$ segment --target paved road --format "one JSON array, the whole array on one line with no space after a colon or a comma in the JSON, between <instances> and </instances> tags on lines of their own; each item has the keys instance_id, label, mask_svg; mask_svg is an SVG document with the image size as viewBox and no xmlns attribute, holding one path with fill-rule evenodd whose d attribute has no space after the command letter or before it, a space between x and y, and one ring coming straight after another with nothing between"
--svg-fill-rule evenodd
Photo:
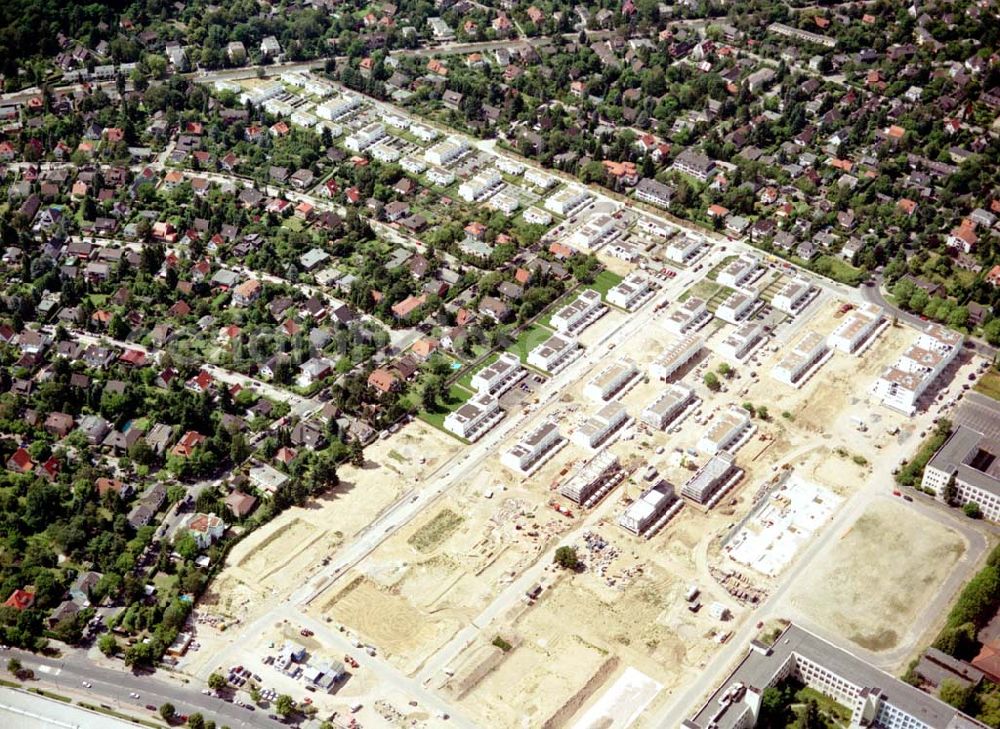
<instances>
[{"instance_id":1,"label":"paved road","mask_svg":"<svg viewBox=\"0 0 1000 729\"><path fill-rule=\"evenodd\" d=\"M269 719L265 710L251 712L222 700L201 694L202 686L180 684L161 671L150 674L137 675L125 668L110 668L98 665L89 658L84 651L71 649L58 659L50 659L16 649L1 649L0 660L5 661L13 657L18 659L24 667L34 670L36 681L28 684L33 684L92 703L104 704L115 710L140 718L146 718L150 713L144 708L147 704L158 707L165 703L172 703L180 714L202 713L206 718L214 719L218 725L226 724L235 729L245 727L277 727L279 723ZM139 693L139 699L130 698L129 693ZM91 684L90 688L83 686L84 681Z\"/></svg>"}]
</instances>

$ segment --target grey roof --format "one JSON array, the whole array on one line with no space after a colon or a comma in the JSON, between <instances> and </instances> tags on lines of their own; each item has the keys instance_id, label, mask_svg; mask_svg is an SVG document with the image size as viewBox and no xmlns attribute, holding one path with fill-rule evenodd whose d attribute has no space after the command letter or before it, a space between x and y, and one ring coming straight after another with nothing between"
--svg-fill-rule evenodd
<instances>
[{"instance_id":1,"label":"grey roof","mask_svg":"<svg viewBox=\"0 0 1000 729\"><path fill-rule=\"evenodd\" d=\"M858 692L881 695L882 701L912 716L933 729L951 729L957 726L980 727L986 726L963 715L954 708L908 684L878 669L844 650L793 624L783 631L769 651L757 644L687 726L702 728L732 729L743 725L740 720L749 708L745 697L722 710L719 700L736 682L760 691L769 686L789 660L807 659L855 686Z\"/></svg>"}]
</instances>

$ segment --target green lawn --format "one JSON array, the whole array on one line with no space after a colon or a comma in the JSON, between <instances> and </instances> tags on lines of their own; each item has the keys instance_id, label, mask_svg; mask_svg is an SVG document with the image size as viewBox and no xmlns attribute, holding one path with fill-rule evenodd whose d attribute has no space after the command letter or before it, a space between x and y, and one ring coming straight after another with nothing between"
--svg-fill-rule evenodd
<instances>
[{"instance_id":1,"label":"green lawn","mask_svg":"<svg viewBox=\"0 0 1000 729\"><path fill-rule=\"evenodd\" d=\"M726 257L720 262L705 274L705 279L715 281L718 273L739 257L740 256L734 254Z\"/></svg>"},{"instance_id":2,"label":"green lawn","mask_svg":"<svg viewBox=\"0 0 1000 729\"><path fill-rule=\"evenodd\" d=\"M469 442L445 430L443 424L446 417L452 412L456 410L474 394L471 390L455 384L448 389L448 402L439 405L437 409L432 411L422 410L418 413L418 417L434 427L465 443Z\"/></svg>"},{"instance_id":3,"label":"green lawn","mask_svg":"<svg viewBox=\"0 0 1000 729\"><path fill-rule=\"evenodd\" d=\"M554 333L553 330L536 323L521 333L516 341L507 348L507 350L516 354L521 359L522 363L526 362L529 352L537 346L549 338Z\"/></svg>"},{"instance_id":4,"label":"green lawn","mask_svg":"<svg viewBox=\"0 0 1000 729\"><path fill-rule=\"evenodd\" d=\"M494 353L485 359L478 367L469 369L457 380L456 384L472 393L474 389L471 384L471 380L476 373L495 362L499 357L499 353Z\"/></svg>"},{"instance_id":5,"label":"green lawn","mask_svg":"<svg viewBox=\"0 0 1000 729\"><path fill-rule=\"evenodd\" d=\"M597 291L601 294L602 299L606 298L608 291L622 281L623 277L609 270L605 270L597 275L594 282L586 287Z\"/></svg>"},{"instance_id":6,"label":"green lawn","mask_svg":"<svg viewBox=\"0 0 1000 729\"><path fill-rule=\"evenodd\" d=\"M996 400L1000 401L1000 372L991 369L981 377L975 386L974 390Z\"/></svg>"},{"instance_id":7,"label":"green lawn","mask_svg":"<svg viewBox=\"0 0 1000 729\"><path fill-rule=\"evenodd\" d=\"M701 280L683 292L678 298L678 302L682 303L693 296L707 300L711 299L719 290L723 288L720 284L705 280Z\"/></svg>"}]
</instances>

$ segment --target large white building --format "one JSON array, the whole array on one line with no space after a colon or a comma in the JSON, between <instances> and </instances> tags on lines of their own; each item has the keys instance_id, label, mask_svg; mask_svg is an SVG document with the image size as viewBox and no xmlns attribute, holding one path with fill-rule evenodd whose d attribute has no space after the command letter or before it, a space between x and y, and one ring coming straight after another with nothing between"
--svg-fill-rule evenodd
<instances>
[{"instance_id":1,"label":"large white building","mask_svg":"<svg viewBox=\"0 0 1000 729\"><path fill-rule=\"evenodd\" d=\"M652 427L662 430L668 427L688 406L695 398L692 390L679 384L668 384L660 395L641 412L640 420Z\"/></svg>"},{"instance_id":2,"label":"large white building","mask_svg":"<svg viewBox=\"0 0 1000 729\"><path fill-rule=\"evenodd\" d=\"M524 174L524 180L529 183L543 190L547 190L555 185L556 181L553 177L533 168L528 168Z\"/></svg>"},{"instance_id":3,"label":"large white building","mask_svg":"<svg viewBox=\"0 0 1000 729\"><path fill-rule=\"evenodd\" d=\"M495 168L482 171L460 184L458 190L459 197L468 202L477 202L486 198L497 192L504 182L500 174Z\"/></svg>"},{"instance_id":4,"label":"large white building","mask_svg":"<svg viewBox=\"0 0 1000 729\"><path fill-rule=\"evenodd\" d=\"M793 679L828 697L848 710L851 718L844 724L852 729L867 727L874 729L986 729L986 725L964 714L930 694L872 666L864 661L794 624L790 624L770 646L753 640L747 655L694 717L681 723L681 729L750 729L756 726L761 714L763 692L787 679Z\"/></svg>"},{"instance_id":5,"label":"large white building","mask_svg":"<svg viewBox=\"0 0 1000 729\"><path fill-rule=\"evenodd\" d=\"M665 255L668 260L686 265L692 262L700 256L703 252L707 250L708 245L704 239L688 234L681 234L673 238L666 247Z\"/></svg>"},{"instance_id":6,"label":"large white building","mask_svg":"<svg viewBox=\"0 0 1000 729\"><path fill-rule=\"evenodd\" d=\"M596 413L587 418L574 432L571 437L572 441L577 445L583 448L597 448L606 443L611 436L627 425L630 419L624 407L619 402L610 402L605 405Z\"/></svg>"},{"instance_id":7,"label":"large white building","mask_svg":"<svg viewBox=\"0 0 1000 729\"><path fill-rule=\"evenodd\" d=\"M574 301L564 306L554 313L550 320L550 325L559 332L566 334L577 334L606 313L608 308L602 303L600 292L592 289L584 289Z\"/></svg>"},{"instance_id":8,"label":"large white building","mask_svg":"<svg viewBox=\"0 0 1000 729\"><path fill-rule=\"evenodd\" d=\"M607 294L607 302L631 312L636 310L654 294L650 279L639 271L632 271L623 280L609 290Z\"/></svg>"},{"instance_id":9,"label":"large white building","mask_svg":"<svg viewBox=\"0 0 1000 729\"><path fill-rule=\"evenodd\" d=\"M479 393L488 393L498 397L512 387L527 374L522 365L518 356L509 352L504 352L493 363L483 368L474 374L471 380L472 387Z\"/></svg>"},{"instance_id":10,"label":"large white building","mask_svg":"<svg viewBox=\"0 0 1000 729\"><path fill-rule=\"evenodd\" d=\"M527 364L549 373L554 374L560 371L574 359L581 350L577 341L573 338L557 334L553 335L530 351L527 358Z\"/></svg>"},{"instance_id":11,"label":"large white building","mask_svg":"<svg viewBox=\"0 0 1000 729\"><path fill-rule=\"evenodd\" d=\"M446 165L456 160L467 152L470 148L468 142L462 139L450 137L435 144L424 152L424 159L432 165L441 166Z\"/></svg>"},{"instance_id":12,"label":"large white building","mask_svg":"<svg viewBox=\"0 0 1000 729\"><path fill-rule=\"evenodd\" d=\"M772 370L773 377L779 381L792 386L796 385L806 373L824 357L829 350L826 339L823 335L815 331L808 331L799 339L790 352L781 359Z\"/></svg>"},{"instance_id":13,"label":"large white building","mask_svg":"<svg viewBox=\"0 0 1000 729\"><path fill-rule=\"evenodd\" d=\"M602 213L591 217L586 223L578 227L568 238L568 244L575 248L587 251L597 250L620 237L623 231L617 220L609 215Z\"/></svg>"},{"instance_id":14,"label":"large white building","mask_svg":"<svg viewBox=\"0 0 1000 729\"><path fill-rule=\"evenodd\" d=\"M714 317L708 309L706 300L698 297L690 297L685 301L664 320L664 325L667 330L679 335L683 335L697 331L706 325Z\"/></svg>"},{"instance_id":15,"label":"large white building","mask_svg":"<svg viewBox=\"0 0 1000 729\"><path fill-rule=\"evenodd\" d=\"M348 115L361 106L361 99L355 95L349 94L332 98L316 106L315 111L316 116L328 121L337 121Z\"/></svg>"},{"instance_id":16,"label":"large white building","mask_svg":"<svg viewBox=\"0 0 1000 729\"><path fill-rule=\"evenodd\" d=\"M873 332L877 329L882 320L883 312L882 308L877 305L868 303L847 313L841 322L829 336L827 341L830 348L839 350L849 354L856 352Z\"/></svg>"},{"instance_id":17,"label":"large white building","mask_svg":"<svg viewBox=\"0 0 1000 729\"><path fill-rule=\"evenodd\" d=\"M936 324L931 324L901 356L897 362L887 368L873 385L873 394L887 406L909 415L915 414L920 397L955 359L961 349L963 338L961 334Z\"/></svg>"},{"instance_id":18,"label":"large white building","mask_svg":"<svg viewBox=\"0 0 1000 729\"><path fill-rule=\"evenodd\" d=\"M729 451L742 442L747 434L753 427L749 414L746 410L733 406L725 410L719 411L711 426L698 441L698 450L708 454L714 454L724 451Z\"/></svg>"},{"instance_id":19,"label":"large white building","mask_svg":"<svg viewBox=\"0 0 1000 729\"><path fill-rule=\"evenodd\" d=\"M635 362L627 358L620 358L606 366L585 385L583 393L585 397L598 402L602 402L615 399L633 384L639 376L640 372Z\"/></svg>"},{"instance_id":20,"label":"large white building","mask_svg":"<svg viewBox=\"0 0 1000 729\"><path fill-rule=\"evenodd\" d=\"M630 504L620 516L618 522L621 527L635 535L649 537L659 529L678 510L682 503L678 498L672 484L662 479L646 491L636 500Z\"/></svg>"},{"instance_id":21,"label":"large white building","mask_svg":"<svg viewBox=\"0 0 1000 729\"><path fill-rule=\"evenodd\" d=\"M699 337L691 335L679 340L652 362L650 366L650 374L654 379L666 381L672 378L674 374L690 362L702 350L703 340Z\"/></svg>"},{"instance_id":22,"label":"large white building","mask_svg":"<svg viewBox=\"0 0 1000 729\"><path fill-rule=\"evenodd\" d=\"M591 506L601 499L622 479L624 475L617 457L609 451L605 450L598 453L589 461L576 470L560 487L560 494L580 505Z\"/></svg>"},{"instance_id":23,"label":"large white building","mask_svg":"<svg viewBox=\"0 0 1000 729\"><path fill-rule=\"evenodd\" d=\"M358 130L345 138L344 143L345 147L350 151L359 153L364 151L379 141L387 136L384 125L379 122L374 122Z\"/></svg>"},{"instance_id":24,"label":"large white building","mask_svg":"<svg viewBox=\"0 0 1000 729\"><path fill-rule=\"evenodd\" d=\"M722 285L733 288L737 288L749 285L762 276L765 270L761 265L760 258L753 254L743 254L731 262L720 271L717 276L717 282Z\"/></svg>"},{"instance_id":25,"label":"large white building","mask_svg":"<svg viewBox=\"0 0 1000 729\"><path fill-rule=\"evenodd\" d=\"M716 454L695 473L683 486L681 490L681 495L701 505L708 504L720 489L727 487L737 480L742 472L735 464L733 456L725 451Z\"/></svg>"},{"instance_id":26,"label":"large white building","mask_svg":"<svg viewBox=\"0 0 1000 729\"><path fill-rule=\"evenodd\" d=\"M471 441L475 441L502 420L504 414L496 397L484 392L476 394L460 407L446 417L443 424L445 429L454 434Z\"/></svg>"},{"instance_id":27,"label":"large white building","mask_svg":"<svg viewBox=\"0 0 1000 729\"><path fill-rule=\"evenodd\" d=\"M745 357L764 336L764 326L762 322L752 320L745 323L726 337L718 346L719 354L729 359L738 361Z\"/></svg>"},{"instance_id":28,"label":"large white building","mask_svg":"<svg viewBox=\"0 0 1000 729\"><path fill-rule=\"evenodd\" d=\"M732 324L738 324L752 313L758 299L752 294L737 290L732 292L719 306L715 313L716 317Z\"/></svg>"},{"instance_id":29,"label":"large white building","mask_svg":"<svg viewBox=\"0 0 1000 729\"><path fill-rule=\"evenodd\" d=\"M771 304L773 308L793 316L801 312L806 306L817 291L805 278L796 278L784 285L773 298Z\"/></svg>"},{"instance_id":30,"label":"large white building","mask_svg":"<svg viewBox=\"0 0 1000 729\"><path fill-rule=\"evenodd\" d=\"M570 185L554 194L545 201L544 205L546 209L558 215L565 217L571 215L573 211L578 209L591 200L593 196L584 188L573 185Z\"/></svg>"},{"instance_id":31,"label":"large white building","mask_svg":"<svg viewBox=\"0 0 1000 729\"><path fill-rule=\"evenodd\" d=\"M509 449L501 455L501 463L515 471L527 476L564 445L567 440L560 434L557 423L547 420L526 434Z\"/></svg>"}]
</instances>

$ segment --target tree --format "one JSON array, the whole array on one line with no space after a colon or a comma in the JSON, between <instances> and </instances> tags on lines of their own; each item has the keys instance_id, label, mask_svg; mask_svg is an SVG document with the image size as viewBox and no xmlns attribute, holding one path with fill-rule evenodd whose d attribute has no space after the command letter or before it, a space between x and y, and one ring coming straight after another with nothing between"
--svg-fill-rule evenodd
<instances>
[{"instance_id":1,"label":"tree","mask_svg":"<svg viewBox=\"0 0 1000 729\"><path fill-rule=\"evenodd\" d=\"M204 729L205 723L204 718L202 714L196 712L188 716L187 725L193 729Z\"/></svg>"},{"instance_id":2,"label":"tree","mask_svg":"<svg viewBox=\"0 0 1000 729\"><path fill-rule=\"evenodd\" d=\"M176 714L175 706L167 701L159 707L159 715L166 721L170 723Z\"/></svg>"},{"instance_id":3,"label":"tree","mask_svg":"<svg viewBox=\"0 0 1000 729\"><path fill-rule=\"evenodd\" d=\"M105 656L112 657L118 652L118 645L114 636L109 633L104 633L98 641L98 647Z\"/></svg>"},{"instance_id":4,"label":"tree","mask_svg":"<svg viewBox=\"0 0 1000 729\"><path fill-rule=\"evenodd\" d=\"M719 364L717 368L717 372L728 379L733 373L732 367L727 363L724 362Z\"/></svg>"},{"instance_id":5,"label":"tree","mask_svg":"<svg viewBox=\"0 0 1000 729\"><path fill-rule=\"evenodd\" d=\"M704 383L709 390L713 392L720 391L721 385L715 373L708 371L704 376Z\"/></svg>"},{"instance_id":6,"label":"tree","mask_svg":"<svg viewBox=\"0 0 1000 729\"><path fill-rule=\"evenodd\" d=\"M292 698L286 694L281 694L276 698L275 705L275 711L280 715L286 717L290 716L294 710L294 704Z\"/></svg>"},{"instance_id":7,"label":"tree","mask_svg":"<svg viewBox=\"0 0 1000 729\"><path fill-rule=\"evenodd\" d=\"M974 501L969 501L963 507L963 511L968 518L975 519L980 519L982 515L981 509L978 503Z\"/></svg>"},{"instance_id":8,"label":"tree","mask_svg":"<svg viewBox=\"0 0 1000 729\"><path fill-rule=\"evenodd\" d=\"M826 729L826 724L819 712L819 708L817 702L813 699L809 699L806 704L805 709L799 717L795 725L796 729Z\"/></svg>"},{"instance_id":9,"label":"tree","mask_svg":"<svg viewBox=\"0 0 1000 729\"><path fill-rule=\"evenodd\" d=\"M757 417L762 420L766 421L770 418L767 406L761 405L756 408Z\"/></svg>"},{"instance_id":10,"label":"tree","mask_svg":"<svg viewBox=\"0 0 1000 729\"><path fill-rule=\"evenodd\" d=\"M565 545L557 549L554 556L554 563L565 569L572 570L576 570L579 566L580 562L575 548L571 546Z\"/></svg>"},{"instance_id":11,"label":"tree","mask_svg":"<svg viewBox=\"0 0 1000 729\"><path fill-rule=\"evenodd\" d=\"M942 499L948 506L954 506L956 502L957 492L956 479L954 474L952 474L942 491Z\"/></svg>"},{"instance_id":12,"label":"tree","mask_svg":"<svg viewBox=\"0 0 1000 729\"><path fill-rule=\"evenodd\" d=\"M214 672L209 676L207 683L210 688L216 691L222 690L226 685L226 680L220 673Z\"/></svg>"},{"instance_id":13,"label":"tree","mask_svg":"<svg viewBox=\"0 0 1000 729\"><path fill-rule=\"evenodd\" d=\"M22 665L20 661L16 658L11 657L7 663L7 668L8 672L16 676L19 675L22 669Z\"/></svg>"},{"instance_id":14,"label":"tree","mask_svg":"<svg viewBox=\"0 0 1000 729\"><path fill-rule=\"evenodd\" d=\"M946 678L941 683L939 687L939 699L961 711L966 711L969 707L970 701L972 697L972 687L960 684L958 681Z\"/></svg>"}]
</instances>

